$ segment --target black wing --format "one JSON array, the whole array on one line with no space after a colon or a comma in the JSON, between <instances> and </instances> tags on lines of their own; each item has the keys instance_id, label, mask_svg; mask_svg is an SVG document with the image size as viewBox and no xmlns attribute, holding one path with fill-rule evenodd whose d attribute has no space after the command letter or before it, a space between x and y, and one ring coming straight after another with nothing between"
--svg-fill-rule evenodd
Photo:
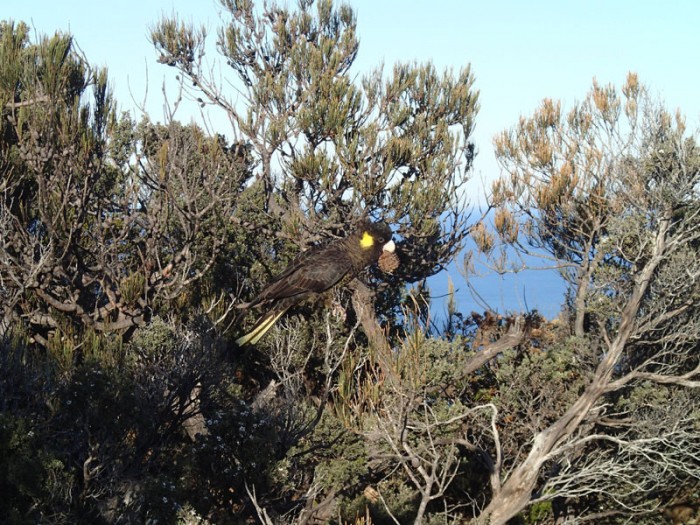
<instances>
[{"instance_id":1,"label":"black wing","mask_svg":"<svg viewBox=\"0 0 700 525\"><path fill-rule=\"evenodd\" d=\"M255 304L268 301L281 299L309 293L320 293L330 288L339 282L351 268L351 262L344 250L336 242L330 245L309 250L300 254L280 275L276 277L267 285L253 302Z\"/></svg>"}]
</instances>

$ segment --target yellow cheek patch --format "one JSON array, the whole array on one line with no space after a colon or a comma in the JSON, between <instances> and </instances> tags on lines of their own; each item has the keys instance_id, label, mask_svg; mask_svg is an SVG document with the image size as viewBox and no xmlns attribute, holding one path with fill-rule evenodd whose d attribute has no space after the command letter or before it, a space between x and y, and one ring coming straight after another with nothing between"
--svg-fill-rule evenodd
<instances>
[{"instance_id":1,"label":"yellow cheek patch","mask_svg":"<svg viewBox=\"0 0 700 525\"><path fill-rule=\"evenodd\" d=\"M363 232L363 233L362 237L360 241L360 245L363 249L367 249L373 246L375 241L373 237L367 232Z\"/></svg>"}]
</instances>

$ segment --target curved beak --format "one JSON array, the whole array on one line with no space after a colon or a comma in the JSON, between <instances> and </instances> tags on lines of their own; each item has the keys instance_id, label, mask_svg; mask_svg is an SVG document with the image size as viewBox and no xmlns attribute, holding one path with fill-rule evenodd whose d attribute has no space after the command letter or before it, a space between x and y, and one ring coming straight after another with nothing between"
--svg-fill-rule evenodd
<instances>
[{"instance_id":1,"label":"curved beak","mask_svg":"<svg viewBox=\"0 0 700 525\"><path fill-rule=\"evenodd\" d=\"M384 244L382 249L386 252L393 253L394 253L395 249L395 244L392 239L390 241Z\"/></svg>"}]
</instances>

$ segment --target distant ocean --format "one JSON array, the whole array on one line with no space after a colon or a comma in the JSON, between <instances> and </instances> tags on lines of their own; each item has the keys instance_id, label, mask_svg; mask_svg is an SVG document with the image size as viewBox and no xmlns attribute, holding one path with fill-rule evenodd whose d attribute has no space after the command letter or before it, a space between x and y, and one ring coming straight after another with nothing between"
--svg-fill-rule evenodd
<instances>
[{"instance_id":1,"label":"distant ocean","mask_svg":"<svg viewBox=\"0 0 700 525\"><path fill-rule=\"evenodd\" d=\"M431 299L431 314L434 320L444 318L447 310L448 296L448 274L454 285L457 310L467 316L473 311L481 313L488 309L501 314L520 313L536 310L547 319L553 319L561 312L565 299L566 283L558 272L552 269L542 270L524 270L520 272L499 275L476 261L475 272L468 275L468 283L453 262L446 270L428 279ZM532 259L533 265L543 266L543 262L537 259Z\"/></svg>"}]
</instances>

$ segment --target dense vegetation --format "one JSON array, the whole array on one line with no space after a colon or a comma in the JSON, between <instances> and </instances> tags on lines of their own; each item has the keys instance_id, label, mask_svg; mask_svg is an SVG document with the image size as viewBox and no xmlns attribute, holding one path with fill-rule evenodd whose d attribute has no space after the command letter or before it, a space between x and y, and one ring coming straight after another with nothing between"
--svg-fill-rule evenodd
<instances>
[{"instance_id":1,"label":"dense vegetation","mask_svg":"<svg viewBox=\"0 0 700 525\"><path fill-rule=\"evenodd\" d=\"M202 61L206 33L172 18L159 21L151 31L158 61L177 70L183 91L229 117L232 137L171 119L163 124L116 113L106 70L93 68L64 33L31 40L25 23L2 22L0 34L0 514L7 523L570 523L684 523L696 514L700 497L700 151L680 114L671 115L631 73L621 88L597 85L568 112L548 98L534 114L496 137L494 144L503 170L491 189L489 218L470 223L462 186L469 176L476 147L469 140L479 109L470 69L440 72L431 64L399 64L357 80L351 68L359 49L354 11L329 0L301 0L295 9L221 0L228 15L215 43L230 76L222 81ZM237 348L233 341L250 322L238 309L303 248L346 234L361 216L389 222L395 231L401 266L390 275L373 268L320 300L301 305L253 348ZM437 324L430 316L427 280L460 254L469 235L494 271L509 271L533 252L561 272L569 286L568 300L557 319L545 320L535 312L468 314L451 302L448 317Z\"/></svg>"}]
</instances>

